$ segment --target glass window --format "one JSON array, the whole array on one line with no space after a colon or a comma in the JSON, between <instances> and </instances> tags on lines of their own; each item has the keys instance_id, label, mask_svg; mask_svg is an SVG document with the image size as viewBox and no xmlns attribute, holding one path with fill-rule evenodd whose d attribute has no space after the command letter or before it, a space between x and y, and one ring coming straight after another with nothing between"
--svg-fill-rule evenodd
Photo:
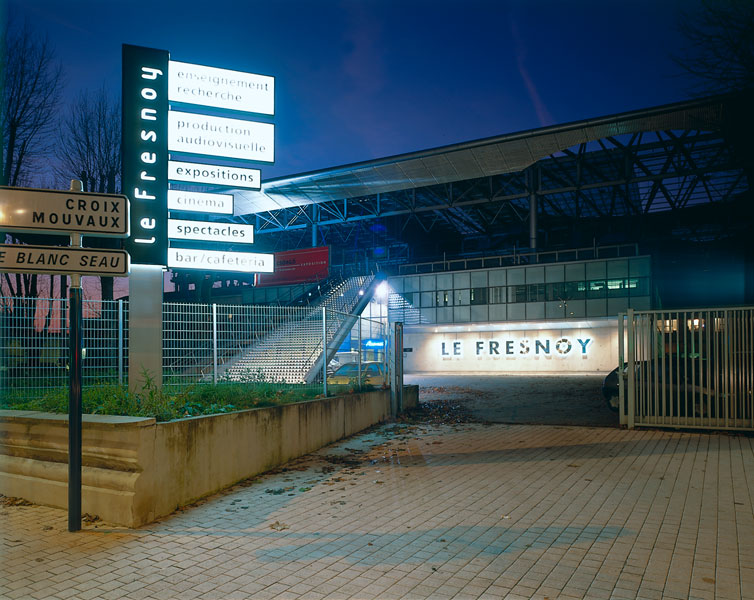
<instances>
[{"instance_id":1,"label":"glass window","mask_svg":"<svg viewBox=\"0 0 754 600\"><path fill-rule=\"evenodd\" d=\"M640 296L645 296L649 295L649 278L643 277L638 278L632 278L627 280L630 295L633 297Z\"/></svg>"},{"instance_id":2,"label":"glass window","mask_svg":"<svg viewBox=\"0 0 754 600\"><path fill-rule=\"evenodd\" d=\"M606 298L606 280L590 280L588 283L588 298Z\"/></svg>"},{"instance_id":3,"label":"glass window","mask_svg":"<svg viewBox=\"0 0 754 600\"><path fill-rule=\"evenodd\" d=\"M489 304L501 304L506 303L506 286L497 286L489 288Z\"/></svg>"},{"instance_id":4,"label":"glass window","mask_svg":"<svg viewBox=\"0 0 754 600\"><path fill-rule=\"evenodd\" d=\"M628 295L628 281L625 279L608 279L606 283L608 297L624 297Z\"/></svg>"},{"instance_id":5,"label":"glass window","mask_svg":"<svg viewBox=\"0 0 754 600\"><path fill-rule=\"evenodd\" d=\"M350 377L351 376L358 377L358 364L348 364L342 366L334 373L339 376L346 376Z\"/></svg>"},{"instance_id":6,"label":"glass window","mask_svg":"<svg viewBox=\"0 0 754 600\"><path fill-rule=\"evenodd\" d=\"M372 364L366 366L366 371L367 375L372 376L378 376L381 374L380 369L378 365Z\"/></svg>"},{"instance_id":7,"label":"glass window","mask_svg":"<svg viewBox=\"0 0 754 600\"><path fill-rule=\"evenodd\" d=\"M560 282L556 283L550 283L546 284L546 299L549 301L559 301L565 299L565 283Z\"/></svg>"},{"instance_id":8,"label":"glass window","mask_svg":"<svg viewBox=\"0 0 754 600\"><path fill-rule=\"evenodd\" d=\"M515 285L513 286L509 286L509 302L514 303L519 303L527 301L527 285Z\"/></svg>"},{"instance_id":9,"label":"glass window","mask_svg":"<svg viewBox=\"0 0 754 600\"><path fill-rule=\"evenodd\" d=\"M452 306L452 294L448 291L437 291L436 302L436 306Z\"/></svg>"},{"instance_id":10,"label":"glass window","mask_svg":"<svg viewBox=\"0 0 754 600\"><path fill-rule=\"evenodd\" d=\"M565 293L564 300L577 299L582 299L586 297L586 283L583 281L577 281L573 282L565 282Z\"/></svg>"},{"instance_id":11,"label":"glass window","mask_svg":"<svg viewBox=\"0 0 754 600\"><path fill-rule=\"evenodd\" d=\"M545 300L545 284L541 283L537 283L535 284L529 284L527 291L527 302L537 302Z\"/></svg>"},{"instance_id":12,"label":"glass window","mask_svg":"<svg viewBox=\"0 0 754 600\"><path fill-rule=\"evenodd\" d=\"M484 287L479 288L471 288L470 303L472 305L482 305L487 304L488 288Z\"/></svg>"}]
</instances>

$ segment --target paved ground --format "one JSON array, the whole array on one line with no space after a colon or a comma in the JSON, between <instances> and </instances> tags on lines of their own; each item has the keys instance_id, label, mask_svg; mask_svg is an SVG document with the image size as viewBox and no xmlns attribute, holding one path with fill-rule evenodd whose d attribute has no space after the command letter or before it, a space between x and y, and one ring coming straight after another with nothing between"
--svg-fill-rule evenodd
<instances>
[{"instance_id":1,"label":"paved ground","mask_svg":"<svg viewBox=\"0 0 754 600\"><path fill-rule=\"evenodd\" d=\"M292 464L288 468L236 487L152 525L136 530L121 530L96 521L77 534L67 533L65 511L33 506L0 506L0 598L192 599L291 598L309 599L634 598L754 598L754 514L754 439L742 436L595 428L461 423L423 424L401 423L363 434Z\"/></svg>"},{"instance_id":2,"label":"paved ground","mask_svg":"<svg viewBox=\"0 0 754 600\"><path fill-rule=\"evenodd\" d=\"M406 383L420 385L421 399L450 399L459 402L479 420L500 423L513 423L600 426L618 426L618 415L608 409L601 393L601 385L605 374L582 375L509 375L456 374L450 375L412 375L405 375Z\"/></svg>"}]
</instances>

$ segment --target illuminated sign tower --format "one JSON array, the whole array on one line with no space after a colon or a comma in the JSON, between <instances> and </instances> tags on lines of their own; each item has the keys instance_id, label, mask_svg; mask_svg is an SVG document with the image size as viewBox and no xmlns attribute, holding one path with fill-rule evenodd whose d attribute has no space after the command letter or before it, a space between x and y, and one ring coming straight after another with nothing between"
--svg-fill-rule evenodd
<instances>
[{"instance_id":1,"label":"illuminated sign tower","mask_svg":"<svg viewBox=\"0 0 754 600\"><path fill-rule=\"evenodd\" d=\"M271 273L274 269L273 255L238 250L254 243L253 226L217 221L233 214L233 196L227 193L228 188L261 189L261 172L252 163L274 163L274 127L272 123L249 119L249 115L274 116L274 77L172 61L167 51L123 45L123 190L132 199L130 253L135 264L215 271L256 272ZM250 166L227 165L228 160ZM209 248L207 242L224 246Z\"/></svg>"}]
</instances>

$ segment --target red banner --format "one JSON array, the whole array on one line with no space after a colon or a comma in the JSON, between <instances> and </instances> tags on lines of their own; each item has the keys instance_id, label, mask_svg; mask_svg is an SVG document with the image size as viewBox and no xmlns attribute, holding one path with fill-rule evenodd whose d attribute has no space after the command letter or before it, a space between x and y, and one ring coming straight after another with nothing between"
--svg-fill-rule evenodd
<instances>
[{"instance_id":1,"label":"red banner","mask_svg":"<svg viewBox=\"0 0 754 600\"><path fill-rule=\"evenodd\" d=\"M256 286L277 286L320 281L329 277L329 247L317 247L305 249L295 250L274 253L274 273L259 273L256 277Z\"/></svg>"}]
</instances>

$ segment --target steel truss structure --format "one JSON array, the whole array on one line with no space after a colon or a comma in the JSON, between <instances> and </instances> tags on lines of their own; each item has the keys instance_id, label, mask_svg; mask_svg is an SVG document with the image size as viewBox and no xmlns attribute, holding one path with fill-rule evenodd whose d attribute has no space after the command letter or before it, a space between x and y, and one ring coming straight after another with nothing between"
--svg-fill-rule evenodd
<instances>
[{"instance_id":1,"label":"steel truss structure","mask_svg":"<svg viewBox=\"0 0 754 600\"><path fill-rule=\"evenodd\" d=\"M723 98L676 105L509 136L270 182L263 189L269 198L286 197L277 206L242 216L241 220L256 224L260 242L275 249L305 247L315 243L332 245L337 260L338 247L345 253L381 251L381 257L389 262L404 262L410 258L407 248L425 248L424 256L446 249L460 253L529 246L532 218L541 246L568 246L622 232L622 238L612 241L640 241L636 226L650 230L653 216L658 215L666 234L668 218L673 224L673 234L688 240L710 240L731 237L745 224L729 209L750 187L740 150L724 132L731 117ZM412 176L417 162L434 169L430 176ZM498 147L498 162L480 153ZM467 176L484 170L497 172L481 176ZM353 190L373 190L353 196ZM419 185L433 178L442 182ZM357 187L349 178L363 182ZM372 175L374 183L363 183ZM563 147L578 138L580 142Z\"/></svg>"}]
</instances>

